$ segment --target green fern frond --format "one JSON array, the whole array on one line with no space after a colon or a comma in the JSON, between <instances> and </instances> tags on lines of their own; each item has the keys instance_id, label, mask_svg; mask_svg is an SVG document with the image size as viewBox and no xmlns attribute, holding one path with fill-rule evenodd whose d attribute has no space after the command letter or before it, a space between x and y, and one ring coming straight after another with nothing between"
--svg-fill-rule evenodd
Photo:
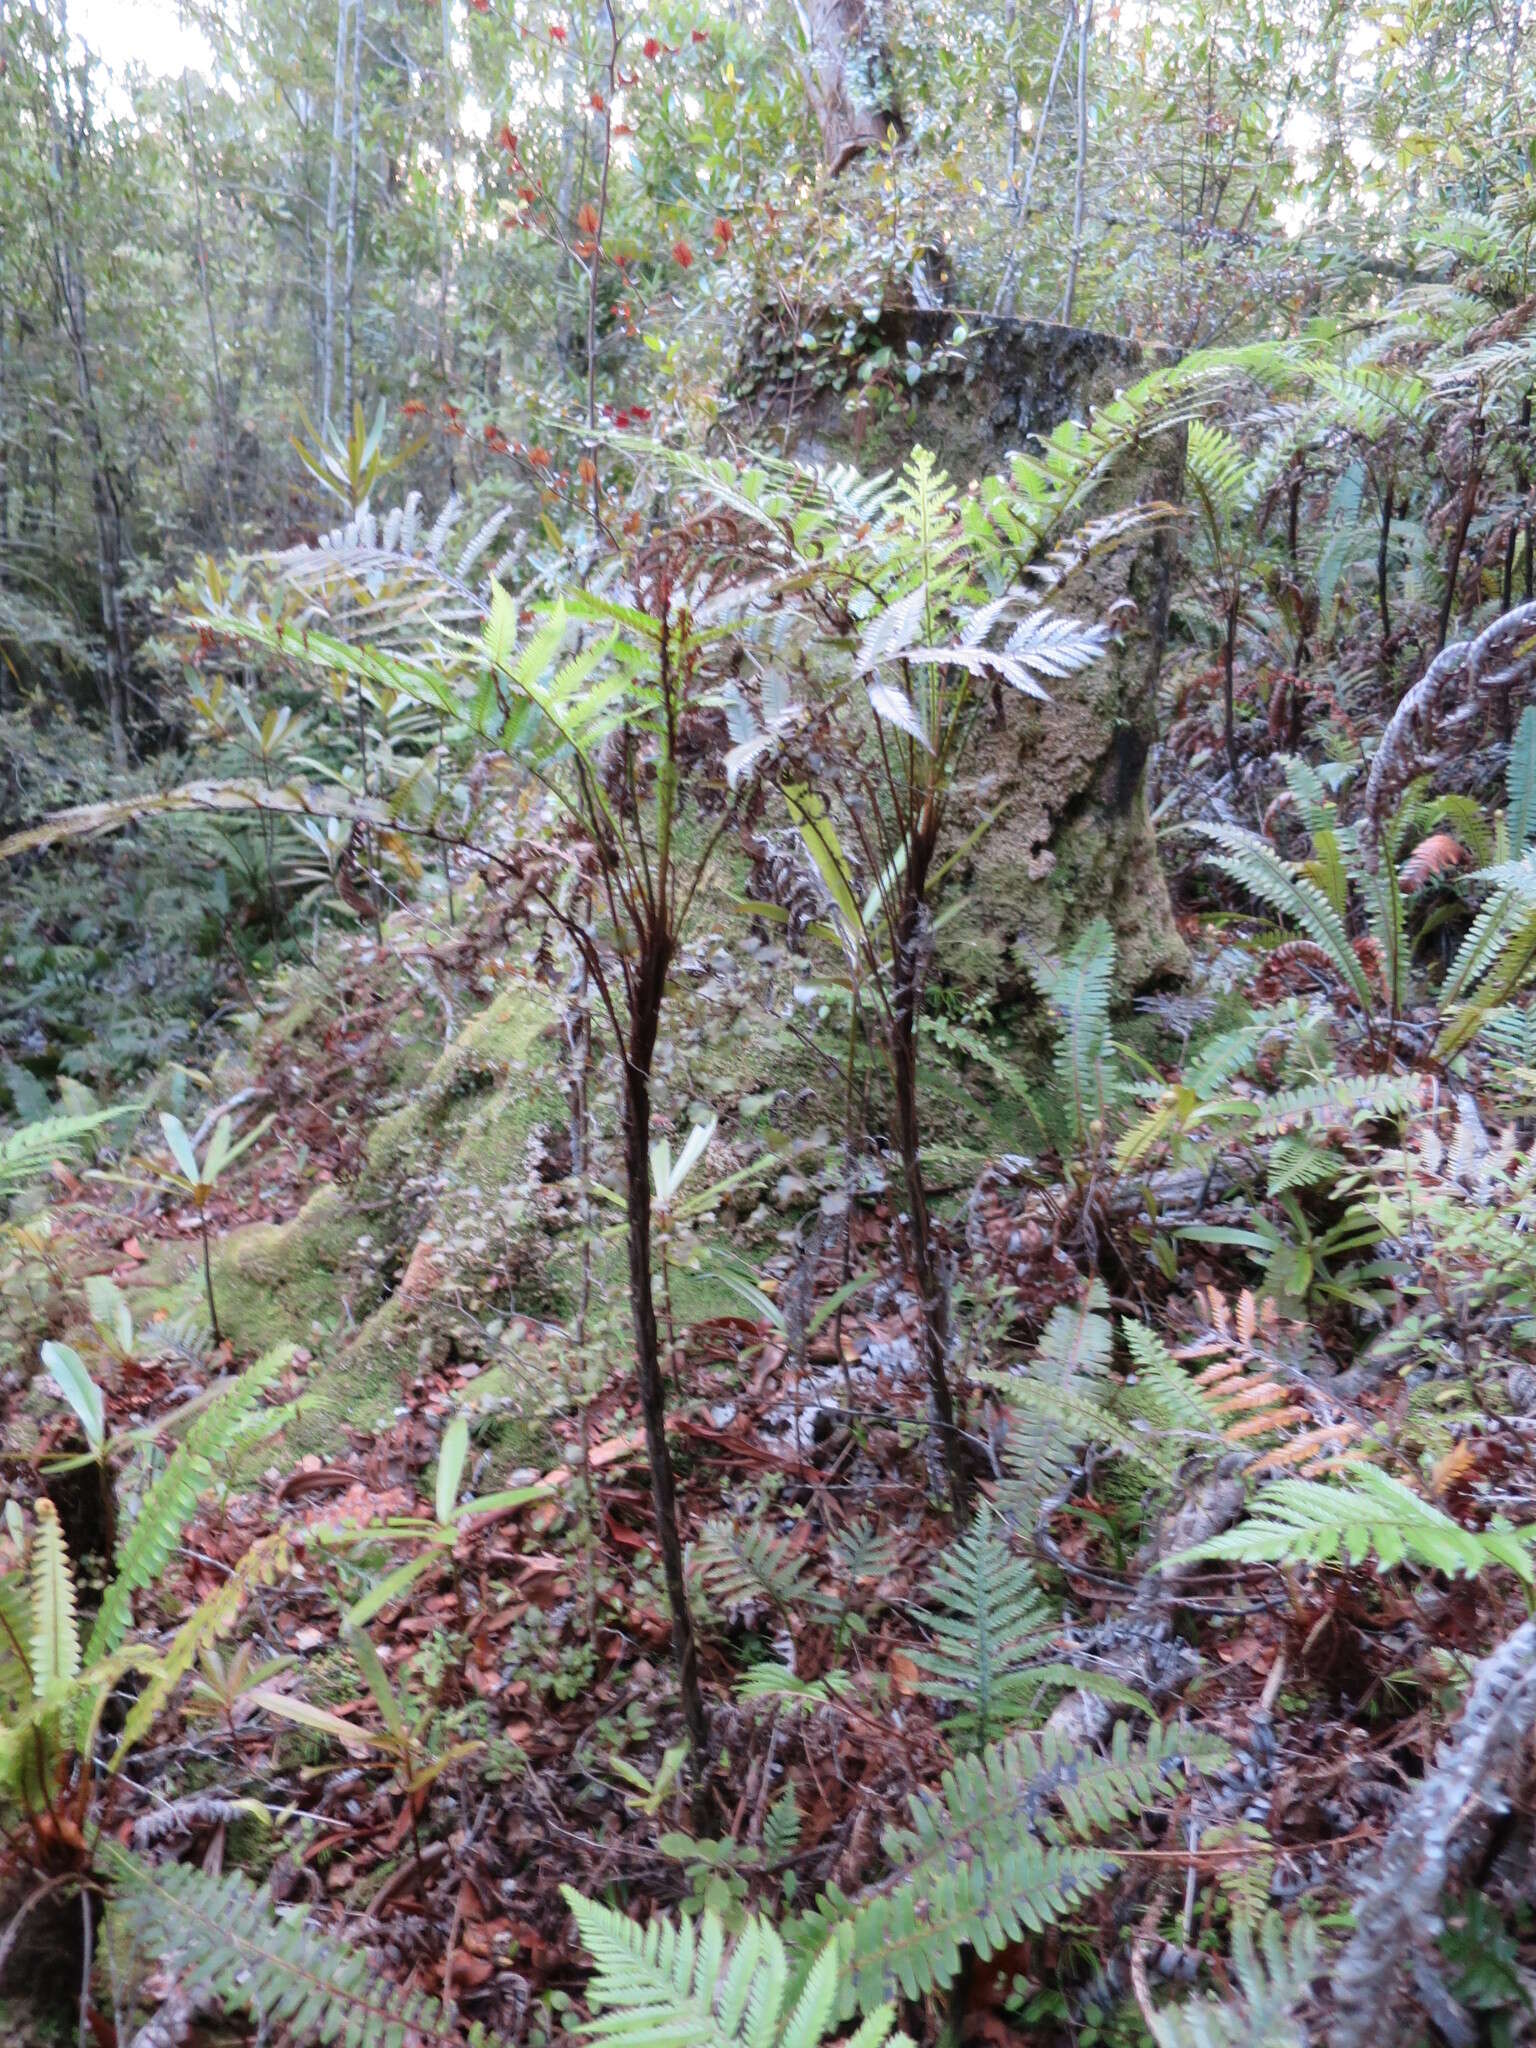
<instances>
[{"instance_id":1,"label":"green fern frond","mask_svg":"<svg viewBox=\"0 0 1536 2048\"><path fill-rule=\"evenodd\" d=\"M1287 1941L1279 1915L1267 1915L1255 1943L1253 1930L1241 1919L1234 1925L1232 1955L1236 1991L1226 1999L1200 1998L1156 2014L1150 2022L1158 2048L1306 2048L1314 2036L1298 2015L1322 1962L1320 1938L1311 1920L1300 1918Z\"/></svg>"},{"instance_id":2,"label":"green fern frond","mask_svg":"<svg viewBox=\"0 0 1536 2048\"><path fill-rule=\"evenodd\" d=\"M991 1508L983 1504L966 1533L942 1552L932 1567L918 1615L930 1632L930 1646L910 1652L914 1663L927 1674L920 1689L954 1708L950 1735L978 1748L1028 1714L1043 1687L1039 1669L1059 1626L1053 1606L1039 1590L1028 1562L1015 1555Z\"/></svg>"},{"instance_id":3,"label":"green fern frond","mask_svg":"<svg viewBox=\"0 0 1536 2048\"><path fill-rule=\"evenodd\" d=\"M1145 1325L1124 1318L1120 1329L1135 1366L1134 1378L1125 1382L1116 1396L1116 1410L1125 1417L1145 1423L1174 1445L1220 1447L1227 1417L1207 1399L1193 1376L1175 1359L1162 1339Z\"/></svg>"},{"instance_id":4,"label":"green fern frond","mask_svg":"<svg viewBox=\"0 0 1536 2048\"><path fill-rule=\"evenodd\" d=\"M281 1915L266 1891L235 1870L216 1878L185 1864L151 1866L113 1844L105 1853L119 1907L137 1944L158 1961L175 1957L177 1979L184 1991L209 1993L228 2009L251 2013L265 2033L275 2030L294 2042L343 2043L345 2048L403 2048L403 2043L484 2044L487 2038L479 2026L461 2027L425 1994L392 1987L371 1954L320 1933L300 1915Z\"/></svg>"},{"instance_id":5,"label":"green fern frond","mask_svg":"<svg viewBox=\"0 0 1536 2048\"><path fill-rule=\"evenodd\" d=\"M153 1585L162 1574L216 1469L245 1433L260 1395L286 1369L295 1347L285 1343L268 1352L211 1402L196 1419L145 1498L119 1557L118 1569L102 1600L86 1648L87 1661L94 1661L119 1646L132 1620L132 1595Z\"/></svg>"},{"instance_id":6,"label":"green fern frond","mask_svg":"<svg viewBox=\"0 0 1536 2048\"><path fill-rule=\"evenodd\" d=\"M1084 1144L1094 1120L1101 1119L1121 1092L1109 1041L1109 1010L1116 956L1114 936L1106 920L1098 917L1084 930L1061 963L1035 962L1029 971L1037 989L1052 1011L1058 1028L1053 1062L1061 1097L1070 1112L1069 1135L1074 1145Z\"/></svg>"},{"instance_id":7,"label":"green fern frond","mask_svg":"<svg viewBox=\"0 0 1536 2048\"><path fill-rule=\"evenodd\" d=\"M1451 1575L1474 1576L1495 1563L1510 1567L1527 1586L1536 1586L1530 1550L1536 1539L1536 1527L1519 1528L1496 1522L1480 1532L1468 1531L1394 1477L1371 1465L1358 1465L1344 1479L1329 1482L1290 1479L1273 1482L1256 1495L1252 1511L1240 1524L1162 1562L1162 1570L1204 1560L1286 1564L1358 1565L1372 1560L1381 1571L1407 1562Z\"/></svg>"},{"instance_id":8,"label":"green fern frond","mask_svg":"<svg viewBox=\"0 0 1536 2048\"><path fill-rule=\"evenodd\" d=\"M76 1618L76 1597L74 1577L57 1511L52 1501L43 1496L35 1504L36 1519L31 1546L31 1671L34 1696L42 1700L67 1685L81 1670L81 1654Z\"/></svg>"},{"instance_id":9,"label":"green fern frond","mask_svg":"<svg viewBox=\"0 0 1536 2048\"><path fill-rule=\"evenodd\" d=\"M1114 1853L1075 1845L1074 1840L1123 1824L1181 1788L1185 1765L1211 1770L1226 1761L1226 1748L1211 1738L1152 1728L1144 1745L1131 1744L1126 1724L1119 1724L1108 1756L1086 1752L1053 1735L1008 1737L944 1773L939 1790L912 1797L912 1827L887 1829L883 1844L896 1867L892 1875L851 1902L832 1890L819 1904L812 1925L841 1927L851 1994L865 2008L900 1992L909 1997L923 1996L953 1979L966 1947L983 1956L1057 1921L1114 1874Z\"/></svg>"},{"instance_id":10,"label":"green fern frond","mask_svg":"<svg viewBox=\"0 0 1536 2048\"><path fill-rule=\"evenodd\" d=\"M792 1551L790 1540L773 1534L760 1518L744 1526L723 1515L708 1519L691 1549L689 1562L692 1578L707 1600L719 1611L728 1615L767 1604L783 1612L828 1604L824 1596L807 1581L807 1558Z\"/></svg>"},{"instance_id":11,"label":"green fern frond","mask_svg":"<svg viewBox=\"0 0 1536 2048\"><path fill-rule=\"evenodd\" d=\"M1212 858L1212 864L1323 948L1368 1015L1375 1007L1374 993L1349 938L1343 916L1318 883L1300 874L1260 835L1240 827L1218 823L1200 823L1192 828L1223 850Z\"/></svg>"},{"instance_id":12,"label":"green fern frond","mask_svg":"<svg viewBox=\"0 0 1536 2048\"><path fill-rule=\"evenodd\" d=\"M843 1975L836 1943L825 1943L797 1989L788 1955L776 1930L766 1921L750 1915L732 1941L714 1911L674 1922L658 1915L646 1928L564 1886L562 1890L597 1969L586 1990L597 2014L580 2031L612 2048L815 2048L837 2023ZM894 2013L889 2005L873 2013L854 2038L861 2048L874 2048L889 2040L892 2048L912 2048L904 2035L893 2035Z\"/></svg>"}]
</instances>

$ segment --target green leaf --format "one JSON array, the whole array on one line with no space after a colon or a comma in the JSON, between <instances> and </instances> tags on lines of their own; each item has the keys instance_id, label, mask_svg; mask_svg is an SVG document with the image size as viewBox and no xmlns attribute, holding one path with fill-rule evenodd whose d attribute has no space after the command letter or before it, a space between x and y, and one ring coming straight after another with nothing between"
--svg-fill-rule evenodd
<instances>
[{"instance_id":1,"label":"green leaf","mask_svg":"<svg viewBox=\"0 0 1536 2048\"><path fill-rule=\"evenodd\" d=\"M79 1421L93 1451L100 1452L105 1440L104 1398L77 1352L70 1345L50 1340L41 1345L40 1354L42 1362Z\"/></svg>"},{"instance_id":2,"label":"green leaf","mask_svg":"<svg viewBox=\"0 0 1536 2048\"><path fill-rule=\"evenodd\" d=\"M435 1514L439 1524L447 1524L451 1518L462 1478L469 1445L469 1419L461 1412L451 1419L444 1432L437 1469L435 1493Z\"/></svg>"}]
</instances>

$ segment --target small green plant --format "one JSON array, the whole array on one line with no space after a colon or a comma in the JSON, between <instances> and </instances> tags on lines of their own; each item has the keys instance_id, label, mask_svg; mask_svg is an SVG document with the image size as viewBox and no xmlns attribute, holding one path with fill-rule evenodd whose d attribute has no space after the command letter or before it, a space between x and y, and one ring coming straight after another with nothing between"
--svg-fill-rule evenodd
<instances>
[{"instance_id":1,"label":"small green plant","mask_svg":"<svg viewBox=\"0 0 1536 2048\"><path fill-rule=\"evenodd\" d=\"M212 1280L207 1205L223 1172L257 1142L274 1120L269 1116L236 1141L230 1117L220 1115L199 1160L194 1142L177 1116L161 1111L159 1120L172 1165L156 1170L161 1187L190 1201L195 1211L200 1236L205 1293L215 1342L222 1341Z\"/></svg>"}]
</instances>

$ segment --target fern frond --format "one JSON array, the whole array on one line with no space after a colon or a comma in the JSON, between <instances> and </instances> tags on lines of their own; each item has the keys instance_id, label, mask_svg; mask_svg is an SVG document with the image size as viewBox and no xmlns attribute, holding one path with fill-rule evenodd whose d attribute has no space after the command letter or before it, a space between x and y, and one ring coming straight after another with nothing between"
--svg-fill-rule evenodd
<instances>
[{"instance_id":1,"label":"fern frond","mask_svg":"<svg viewBox=\"0 0 1536 2048\"><path fill-rule=\"evenodd\" d=\"M927 1674L920 1689L954 1708L950 1733L977 1748L1027 1714L1043 1687L1039 1669L1058 1628L1055 1610L1036 1585L1030 1565L1014 1553L990 1506L983 1504L966 1533L942 1552L932 1567L918 1615L930 1632L930 1646L910 1652L913 1662Z\"/></svg>"},{"instance_id":2,"label":"fern frond","mask_svg":"<svg viewBox=\"0 0 1536 2048\"><path fill-rule=\"evenodd\" d=\"M1097 917L1082 933L1061 963L1035 962L1030 969L1033 981L1055 1016L1058 1034L1053 1062L1063 1102L1070 1107L1072 1141L1080 1146L1088 1136L1090 1124L1103 1116L1120 1091L1109 1054L1109 1010L1116 956L1114 936L1106 920Z\"/></svg>"},{"instance_id":3,"label":"fern frond","mask_svg":"<svg viewBox=\"0 0 1536 2048\"><path fill-rule=\"evenodd\" d=\"M615 2048L816 2048L836 2023L842 1985L836 1943L825 1943L795 1992L789 1957L776 1930L766 1920L750 1915L732 1941L712 1909L696 1920L655 1917L646 1928L564 1886L562 1890L597 1969L586 1990L597 2013L580 2031ZM892 2048L911 2048L904 2035L890 2036L895 2014L887 2004L858 2036L870 2048L890 2038Z\"/></svg>"},{"instance_id":4,"label":"fern frond","mask_svg":"<svg viewBox=\"0 0 1536 2048\"><path fill-rule=\"evenodd\" d=\"M146 1497L119 1556L118 1569L102 1600L86 1648L87 1661L94 1661L119 1646L132 1619L132 1595L154 1584L168 1563L216 1469L243 1435L261 1393L285 1371L295 1347L285 1343L268 1352L212 1401L195 1420Z\"/></svg>"},{"instance_id":5,"label":"fern frond","mask_svg":"<svg viewBox=\"0 0 1536 2048\"><path fill-rule=\"evenodd\" d=\"M1223 850L1212 858L1212 864L1325 949L1339 975L1351 989L1368 1015L1374 1008L1374 994L1350 940L1343 916L1318 884L1297 872L1260 834L1222 823L1198 823L1192 828Z\"/></svg>"},{"instance_id":6,"label":"fern frond","mask_svg":"<svg viewBox=\"0 0 1536 2048\"><path fill-rule=\"evenodd\" d=\"M1297 1564L1358 1565L1372 1560L1381 1571L1407 1562L1451 1575L1474 1576L1495 1563L1506 1565L1529 1586L1536 1586L1530 1548L1536 1541L1536 1526L1519 1529L1496 1522L1480 1532L1468 1531L1394 1477L1371 1465L1359 1464L1338 1482L1285 1479L1267 1485L1256 1497L1251 1513L1239 1524L1161 1563L1164 1570L1203 1560Z\"/></svg>"},{"instance_id":7,"label":"fern frond","mask_svg":"<svg viewBox=\"0 0 1536 2048\"><path fill-rule=\"evenodd\" d=\"M1179 1790L1185 1768L1218 1769L1228 1753L1214 1738L1152 1728L1144 1745L1135 1745L1121 1722L1107 1756L1086 1752L1052 1733L1008 1737L944 1773L939 1789L911 1798L912 1827L887 1829L883 1845L897 1867L891 1876L850 1903L833 1892L817 1908L822 1922L843 1920L851 1992L865 2008L895 1994L922 1996L954 1978L966 1946L987 1957L1004 1945L1053 1923L1114 1874L1114 1853L1076 1846L1074 1841L1122 1824Z\"/></svg>"},{"instance_id":8,"label":"fern frond","mask_svg":"<svg viewBox=\"0 0 1536 2048\"><path fill-rule=\"evenodd\" d=\"M1232 1960L1237 1989L1227 1999L1198 1998L1150 2017L1157 2048L1306 2048L1313 2036L1299 2016L1321 1964L1321 1942L1314 1924L1303 1915L1287 1940L1278 1915L1267 1915L1255 1940L1253 1930L1241 1919L1234 1924Z\"/></svg>"},{"instance_id":9,"label":"fern frond","mask_svg":"<svg viewBox=\"0 0 1536 2048\"><path fill-rule=\"evenodd\" d=\"M759 1519L743 1526L725 1515L709 1518L689 1554L690 1574L708 1602L729 1617L768 1605L784 1612L808 1606L826 1606L825 1598L807 1581L807 1558L791 1549L791 1540L775 1535Z\"/></svg>"},{"instance_id":10,"label":"fern frond","mask_svg":"<svg viewBox=\"0 0 1536 2048\"><path fill-rule=\"evenodd\" d=\"M216 1878L185 1864L149 1865L114 1844L104 1852L120 1908L137 1943L158 1961L175 1958L177 1980L185 1991L209 1993L228 2009L250 2013L265 2031L276 2030L295 2042L343 2043L345 2048L402 2048L403 2043L484 2044L487 2038L478 2026L462 2028L425 1994L391 1987L372 1954L320 1933L301 1915L279 1914L268 1893L235 1870Z\"/></svg>"},{"instance_id":11,"label":"fern frond","mask_svg":"<svg viewBox=\"0 0 1536 2048\"><path fill-rule=\"evenodd\" d=\"M77 1626L75 1580L57 1511L52 1501L43 1496L35 1504L36 1519L31 1546L31 1671L34 1696L41 1700L66 1686L81 1670L81 1653Z\"/></svg>"},{"instance_id":12,"label":"fern frond","mask_svg":"<svg viewBox=\"0 0 1536 2048\"><path fill-rule=\"evenodd\" d=\"M1109 1303L1101 1282L1093 1281L1076 1308L1062 1305L1053 1310L1026 1373L990 1373L982 1375L1010 1405L1009 1425L1003 1455L1008 1478L998 1498L1027 1531L1032 1530L1043 1502L1060 1490L1075 1463L1075 1445L1092 1439L1101 1426L1098 1397L1108 1372L1114 1332L1102 1311ZM1072 1405L1080 1420L1088 1424L1089 1436L1072 1439L1061 1426L1061 1407L1042 1413L1051 1402ZM1013 1396L1026 1385L1032 1390L1027 1400L1014 1401Z\"/></svg>"}]
</instances>

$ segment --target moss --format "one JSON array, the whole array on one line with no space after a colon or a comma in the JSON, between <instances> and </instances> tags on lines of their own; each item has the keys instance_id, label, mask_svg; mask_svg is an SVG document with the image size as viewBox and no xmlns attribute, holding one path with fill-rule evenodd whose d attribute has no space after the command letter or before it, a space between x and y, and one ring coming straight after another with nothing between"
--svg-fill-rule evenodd
<instances>
[{"instance_id":1,"label":"moss","mask_svg":"<svg viewBox=\"0 0 1536 2048\"><path fill-rule=\"evenodd\" d=\"M255 1356L284 1340L311 1345L331 1332L346 1310L356 1315L380 1285L370 1246L359 1242L370 1234L340 1188L326 1183L313 1194L298 1215L282 1225L252 1224L229 1232L215 1245L212 1259L214 1294L222 1329L239 1355Z\"/></svg>"}]
</instances>

